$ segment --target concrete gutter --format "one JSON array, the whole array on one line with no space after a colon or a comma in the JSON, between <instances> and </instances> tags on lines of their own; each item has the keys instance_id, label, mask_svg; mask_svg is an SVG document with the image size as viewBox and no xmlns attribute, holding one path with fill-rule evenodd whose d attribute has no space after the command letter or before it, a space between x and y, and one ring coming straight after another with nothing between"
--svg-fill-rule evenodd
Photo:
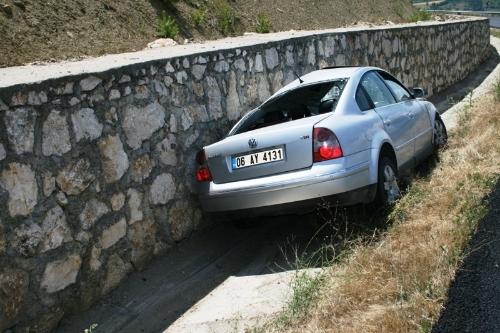
<instances>
[{"instance_id":1,"label":"concrete gutter","mask_svg":"<svg viewBox=\"0 0 500 333\"><path fill-rule=\"evenodd\" d=\"M494 70L485 78L481 84L471 91L469 95L462 99L461 101L450 108L441 116L448 130L455 128L458 124L459 112L472 103L494 89L494 84L500 81L500 64L497 64ZM498 38L491 36L490 41L491 45L500 53L500 38Z\"/></svg>"},{"instance_id":2,"label":"concrete gutter","mask_svg":"<svg viewBox=\"0 0 500 333\"><path fill-rule=\"evenodd\" d=\"M164 333L186 333L195 332L199 333L220 332L245 332L265 323L283 310L292 293L291 285L297 274L307 274L313 275L320 274L324 270L315 268L306 270L281 272L272 274L249 276L231 276L208 295L196 304L169 327Z\"/></svg>"},{"instance_id":3,"label":"concrete gutter","mask_svg":"<svg viewBox=\"0 0 500 333\"><path fill-rule=\"evenodd\" d=\"M291 31L266 34L259 34L255 33L197 44L180 45L120 54L116 54L76 61L67 61L54 63L20 66L4 68L0 68L0 89L23 84L35 84L43 81L84 74L97 73L133 65L178 57L195 55L210 52L216 53L222 50L243 48L266 43L282 41L297 38L334 33L340 33L360 31L372 31L398 29L416 26L435 26L460 23L461 22L486 20L482 18L466 17L462 19L449 21L425 21L407 24L384 25L371 27L363 26L335 29L307 31Z\"/></svg>"}]
</instances>

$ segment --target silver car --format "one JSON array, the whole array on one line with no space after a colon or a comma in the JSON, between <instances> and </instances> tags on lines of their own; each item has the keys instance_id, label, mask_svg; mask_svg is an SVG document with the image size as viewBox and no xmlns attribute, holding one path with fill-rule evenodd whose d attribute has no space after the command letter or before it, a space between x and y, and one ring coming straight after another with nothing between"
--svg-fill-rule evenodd
<instances>
[{"instance_id":1,"label":"silver car","mask_svg":"<svg viewBox=\"0 0 500 333\"><path fill-rule=\"evenodd\" d=\"M260 106L244 115L223 140L205 147L197 156L198 170L196 176L199 187L198 192L203 209L208 212L224 212L237 211L258 214L276 214L292 209L301 210L323 200L339 205L376 202L383 204L394 202L400 194L398 186L398 175L416 165L446 143L447 137L445 126L433 104L423 99L423 90L418 88L409 90L390 74L382 69L371 67L332 67L312 72L299 78L278 91Z\"/></svg>"}]
</instances>

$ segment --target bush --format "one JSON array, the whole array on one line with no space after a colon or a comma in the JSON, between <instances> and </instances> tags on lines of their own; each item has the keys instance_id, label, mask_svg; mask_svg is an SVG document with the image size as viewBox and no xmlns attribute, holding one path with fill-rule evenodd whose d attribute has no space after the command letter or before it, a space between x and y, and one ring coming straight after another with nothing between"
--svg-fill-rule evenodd
<instances>
[{"instance_id":1,"label":"bush","mask_svg":"<svg viewBox=\"0 0 500 333\"><path fill-rule=\"evenodd\" d=\"M170 16L163 14L163 15L159 22L159 36L165 38L174 38L178 35L179 31L178 25L177 24L174 19Z\"/></svg>"},{"instance_id":2,"label":"bush","mask_svg":"<svg viewBox=\"0 0 500 333\"><path fill-rule=\"evenodd\" d=\"M413 22L432 20L432 15L428 12L423 10L419 10L413 14L410 19L412 23Z\"/></svg>"},{"instance_id":3,"label":"bush","mask_svg":"<svg viewBox=\"0 0 500 333\"><path fill-rule=\"evenodd\" d=\"M205 20L205 16L206 12L205 10L197 9L191 15L191 17L196 27L200 27L203 23Z\"/></svg>"},{"instance_id":4,"label":"bush","mask_svg":"<svg viewBox=\"0 0 500 333\"><path fill-rule=\"evenodd\" d=\"M264 13L260 13L257 18L256 32L259 33L268 33L271 31L272 27L272 26L267 15Z\"/></svg>"},{"instance_id":5,"label":"bush","mask_svg":"<svg viewBox=\"0 0 500 333\"><path fill-rule=\"evenodd\" d=\"M218 24L219 28L224 35L234 31L235 26L236 16L232 8L226 5L222 5L218 10L219 12L217 16L218 18Z\"/></svg>"}]
</instances>

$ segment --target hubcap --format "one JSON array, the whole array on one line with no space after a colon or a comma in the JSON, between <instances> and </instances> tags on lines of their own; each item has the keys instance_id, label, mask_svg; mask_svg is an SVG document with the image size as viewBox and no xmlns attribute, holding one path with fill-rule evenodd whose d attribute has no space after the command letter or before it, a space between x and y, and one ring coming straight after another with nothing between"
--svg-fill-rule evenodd
<instances>
[{"instance_id":1,"label":"hubcap","mask_svg":"<svg viewBox=\"0 0 500 333\"><path fill-rule=\"evenodd\" d=\"M434 139L435 145L440 147L444 145L446 141L446 136L444 128L442 123L441 122L436 120L435 122L434 131Z\"/></svg>"},{"instance_id":2,"label":"hubcap","mask_svg":"<svg viewBox=\"0 0 500 333\"><path fill-rule=\"evenodd\" d=\"M400 193L399 188L397 183L397 179L396 175L394 171L390 165L386 165L384 169L384 189L386 193L387 201L389 203L394 203L397 199L398 198Z\"/></svg>"}]
</instances>

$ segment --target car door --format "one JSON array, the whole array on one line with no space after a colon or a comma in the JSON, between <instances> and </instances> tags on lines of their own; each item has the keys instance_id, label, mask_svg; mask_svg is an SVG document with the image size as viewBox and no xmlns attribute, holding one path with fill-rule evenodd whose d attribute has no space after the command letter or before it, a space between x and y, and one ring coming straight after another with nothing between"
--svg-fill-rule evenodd
<instances>
[{"instance_id":1,"label":"car door","mask_svg":"<svg viewBox=\"0 0 500 333\"><path fill-rule=\"evenodd\" d=\"M391 92L380 76L374 70L365 74L360 83L370 98L375 108L376 112L382 120L386 131L391 139L396 153L399 168L412 163L414 154L414 145L413 141L414 135L412 116L408 109L399 105Z\"/></svg>"},{"instance_id":2,"label":"car door","mask_svg":"<svg viewBox=\"0 0 500 333\"><path fill-rule=\"evenodd\" d=\"M416 156L428 150L432 141L432 126L429 114L420 101L412 97L408 90L396 79L387 73L383 72L379 72L379 74L392 92L398 104L405 109L413 124L414 151Z\"/></svg>"}]
</instances>

